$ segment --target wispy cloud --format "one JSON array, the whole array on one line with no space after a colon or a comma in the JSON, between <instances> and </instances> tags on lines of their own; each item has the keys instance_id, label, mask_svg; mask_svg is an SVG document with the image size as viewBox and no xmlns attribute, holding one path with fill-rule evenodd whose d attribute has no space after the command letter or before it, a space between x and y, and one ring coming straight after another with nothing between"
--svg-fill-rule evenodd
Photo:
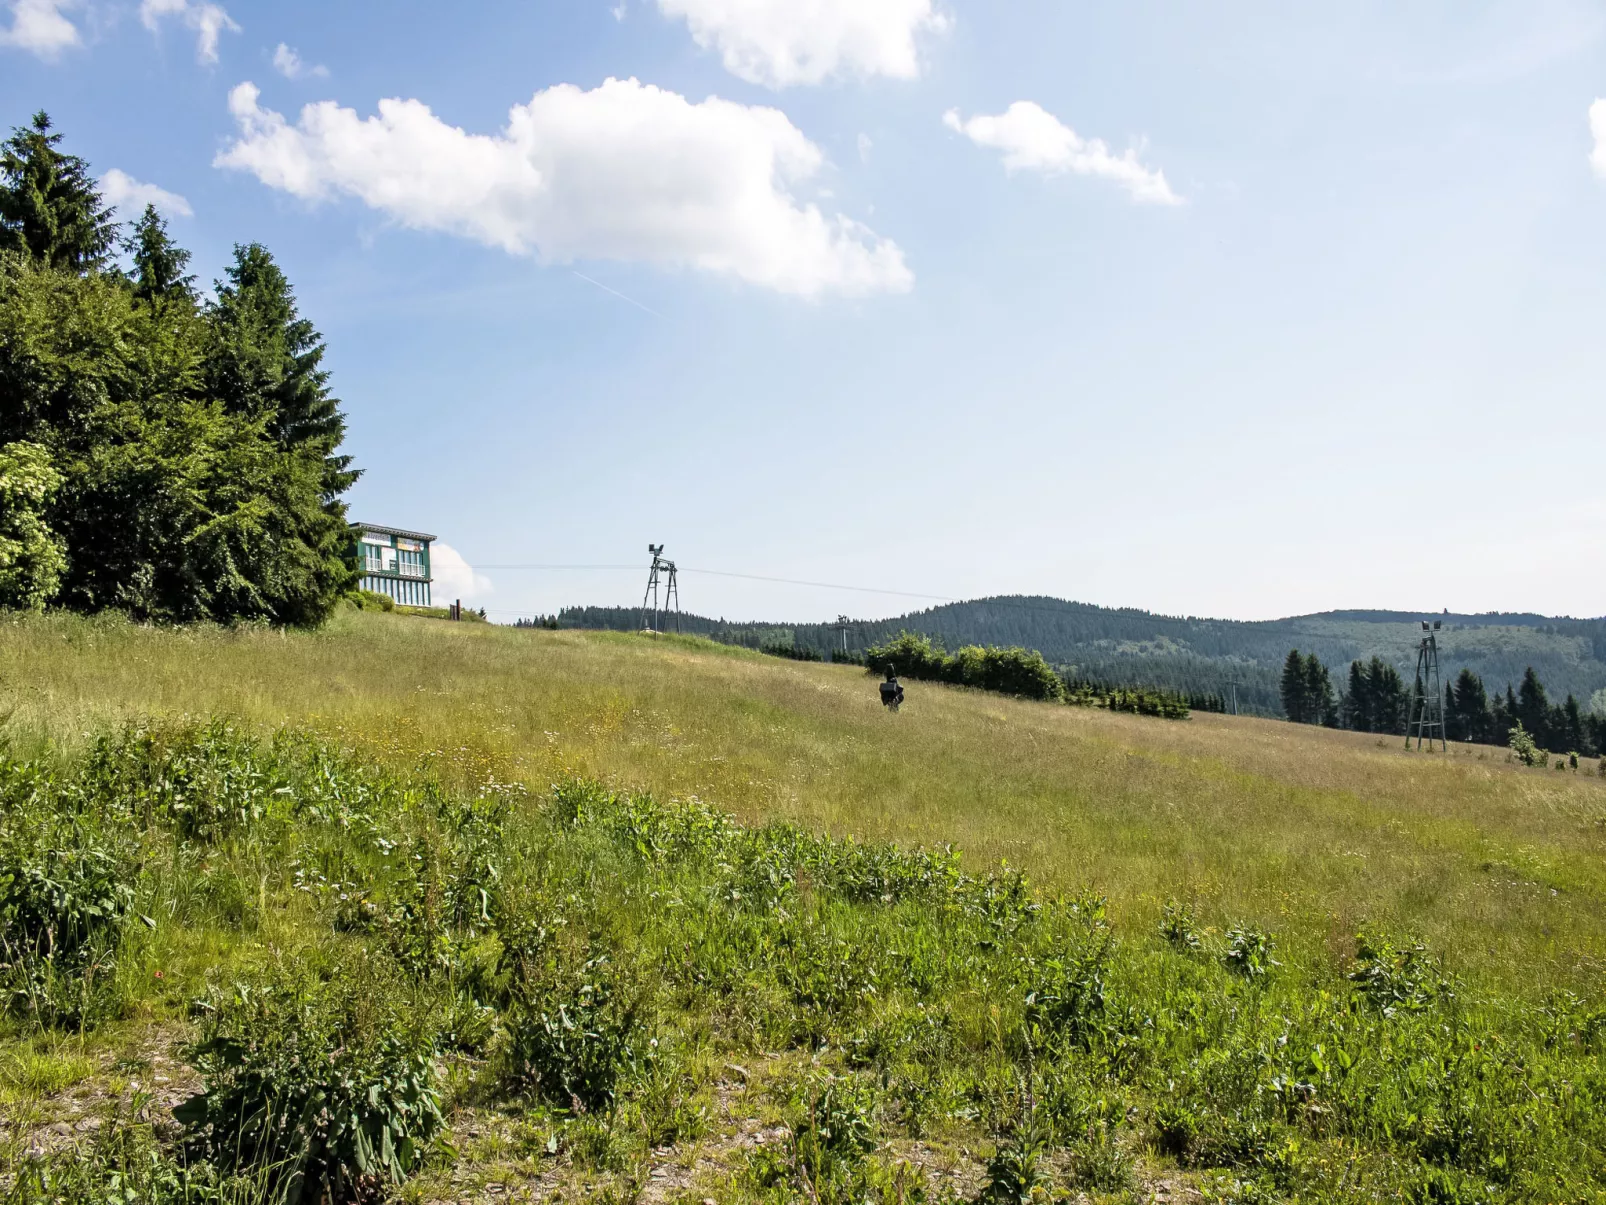
<instances>
[{"instance_id":1,"label":"wispy cloud","mask_svg":"<svg viewBox=\"0 0 1606 1205\"><path fill-rule=\"evenodd\" d=\"M193 210L186 198L152 184L139 181L119 169L109 170L100 180L101 193L107 204L126 214L143 210L148 205L153 205L167 216L193 217Z\"/></svg>"},{"instance_id":2,"label":"wispy cloud","mask_svg":"<svg viewBox=\"0 0 1606 1205\"><path fill-rule=\"evenodd\" d=\"M1162 171L1144 166L1133 148L1117 156L1101 139L1085 139L1034 102L1018 100L1000 115L978 115L964 121L956 109L944 114L943 123L980 146L1000 151L1006 172L1037 171L1046 174L1073 174L1107 179L1124 187L1135 202L1177 206L1183 202L1171 189Z\"/></svg>"},{"instance_id":3,"label":"wispy cloud","mask_svg":"<svg viewBox=\"0 0 1606 1205\"><path fill-rule=\"evenodd\" d=\"M155 32L164 18L175 17L196 34L197 60L204 64L217 63L220 37L223 31L240 32L240 27L219 4L189 0L142 0L140 12L142 21L147 29Z\"/></svg>"},{"instance_id":4,"label":"wispy cloud","mask_svg":"<svg viewBox=\"0 0 1606 1205\"><path fill-rule=\"evenodd\" d=\"M282 42L276 48L272 62L276 70L287 79L294 80L305 78L326 78L329 74L327 67L320 65L308 65L295 49Z\"/></svg>"},{"instance_id":5,"label":"wispy cloud","mask_svg":"<svg viewBox=\"0 0 1606 1205\"><path fill-rule=\"evenodd\" d=\"M0 46L13 47L30 52L47 61L53 61L67 48L80 44L81 39L77 28L64 14L78 6L80 0L13 0L8 6L12 15L9 28L0 28Z\"/></svg>"},{"instance_id":6,"label":"wispy cloud","mask_svg":"<svg viewBox=\"0 0 1606 1205\"><path fill-rule=\"evenodd\" d=\"M919 37L946 31L951 23L927 0L717 0L657 0L663 14L684 19L697 45L718 50L726 70L744 80L774 88L821 83L830 78L845 76L913 79L921 73Z\"/></svg>"}]
</instances>

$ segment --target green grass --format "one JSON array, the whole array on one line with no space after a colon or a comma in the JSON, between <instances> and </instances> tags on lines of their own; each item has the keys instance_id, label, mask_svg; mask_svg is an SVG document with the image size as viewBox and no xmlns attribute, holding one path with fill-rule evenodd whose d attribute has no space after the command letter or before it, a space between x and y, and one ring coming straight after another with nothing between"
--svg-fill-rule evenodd
<instances>
[{"instance_id":1,"label":"green grass","mask_svg":"<svg viewBox=\"0 0 1606 1205\"><path fill-rule=\"evenodd\" d=\"M0 623L0 703L21 746L49 739L70 753L92 733L132 715L235 715L264 728L304 723L394 765L421 765L462 784L492 775L539 790L565 771L669 796L702 798L748 822L783 818L838 834L962 846L974 865L1009 861L1053 889L1094 887L1108 895L1117 922L1148 927L1170 896L1192 900L1208 929L1246 920L1277 930L1290 945L1339 957L1366 923L1422 935L1469 979L1533 999L1557 987L1595 990L1606 945L1606 785L1594 775L1514 768L1500 750L1456 749L1448 759L1404 752L1394 740L1205 714L1176 724L916 684L901 715L886 714L864 674L847 667L790 663L692 640L438 624L391 615L349 614L321 633L162 631L68 617Z\"/></svg>"},{"instance_id":2,"label":"green grass","mask_svg":"<svg viewBox=\"0 0 1606 1205\"><path fill-rule=\"evenodd\" d=\"M1606 906L1606 783L1595 773L1522 768L1490 748L1430 756L1375 737L1212 715L1171 722L913 683L901 714L886 713L862 670L779 660L692 639L510 629L353 612L319 633L158 629L64 616L0 620L0 711L11 756L0 760L0 1200L9 1205L110 1198L149 1205L373 1200L381 1183L412 1202L537 1199L823 1205L1042 1199L1069 1194L1122 1203L1196 1190L1221 1201L1606 1202ZM172 1108L205 1087L208 1100L178 1140ZM253 1131L258 1111L295 1121L291 1130Z\"/></svg>"},{"instance_id":3,"label":"green grass","mask_svg":"<svg viewBox=\"0 0 1606 1205\"><path fill-rule=\"evenodd\" d=\"M0 911L6 916L0 1082L14 1086L0 1140L0 1187L10 1205L86 1200L356 1205L390 1192L418 1202L495 1198L509 1185L542 1199L720 1201L738 1205L907 1205L908 1201L1141 1200L1194 1188L1220 1201L1606 1202L1606 1010L1579 994L1553 993L1537 1004L1469 982L1431 947L1376 929L1338 954L1249 922L1211 933L1187 901L1168 899L1160 926L1114 920L1098 892L1036 890L1015 871L980 868L952 852L829 837L783 822L744 827L700 800L671 801L571 777L535 794L501 778L449 786L430 770L400 771L293 729L260 736L218 721L131 723L78 753L0 760ZM155 1096L157 1048L178 1055L186 1088L166 1100Z\"/></svg>"}]
</instances>

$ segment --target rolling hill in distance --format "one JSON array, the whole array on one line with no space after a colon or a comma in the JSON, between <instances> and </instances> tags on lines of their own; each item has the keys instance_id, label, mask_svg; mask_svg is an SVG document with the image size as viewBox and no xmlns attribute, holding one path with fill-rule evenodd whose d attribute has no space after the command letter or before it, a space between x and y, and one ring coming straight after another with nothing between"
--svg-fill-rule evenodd
<instances>
[{"instance_id":1,"label":"rolling hill in distance","mask_svg":"<svg viewBox=\"0 0 1606 1205\"><path fill-rule=\"evenodd\" d=\"M1517 682L1531 665L1557 701L1572 693L1584 704L1606 687L1606 620L1506 613L1422 615L1404 612L1361 610L1335 611L1268 621L1242 621L1163 615L1132 608L1110 608L1041 596L1000 596L943 605L879 620L849 620L846 633L848 650L857 652L908 631L928 635L950 649L973 644L1035 648L1058 667L1076 676L1124 685L1148 685L1199 693L1236 693L1241 711L1279 714L1278 684L1284 658L1293 647L1322 658L1341 687L1349 662L1379 656L1409 678L1415 667L1421 620L1428 617L1444 624L1438 640L1446 683L1465 667L1480 675L1491 692ZM843 633L836 624L741 623L684 613L679 619L683 631L746 647L789 645L825 656L842 647ZM558 615L562 627L629 631L640 627L639 608L571 607Z\"/></svg>"}]
</instances>

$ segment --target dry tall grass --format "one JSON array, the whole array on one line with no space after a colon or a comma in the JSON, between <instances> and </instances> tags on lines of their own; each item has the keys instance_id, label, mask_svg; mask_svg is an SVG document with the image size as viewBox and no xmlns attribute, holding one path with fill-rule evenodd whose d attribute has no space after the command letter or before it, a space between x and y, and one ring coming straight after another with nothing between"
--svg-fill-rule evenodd
<instances>
[{"instance_id":1,"label":"dry tall grass","mask_svg":"<svg viewBox=\"0 0 1606 1205\"><path fill-rule=\"evenodd\" d=\"M1177 724L912 683L903 713L886 713L860 670L785 662L687 640L492 628L373 614L347 614L321 633L157 631L116 621L55 617L0 622L0 706L16 744L47 739L70 747L98 728L132 715L227 712L260 724L305 723L404 762L426 758L456 774L519 779L537 788L569 769L672 795L698 795L746 819L783 817L842 833L962 846L973 865L1007 858L1050 887L1092 884L1110 895L1118 919L1145 925L1169 896L1192 900L1213 924L1254 919L1294 945L1348 952L1356 929L1369 924L1418 934L1447 954L1460 972L1523 993L1598 984L1606 943L1606 782L1589 774L1516 768L1496 749L1457 749L1448 757L1403 752L1397 740L1212 715Z\"/></svg>"}]
</instances>

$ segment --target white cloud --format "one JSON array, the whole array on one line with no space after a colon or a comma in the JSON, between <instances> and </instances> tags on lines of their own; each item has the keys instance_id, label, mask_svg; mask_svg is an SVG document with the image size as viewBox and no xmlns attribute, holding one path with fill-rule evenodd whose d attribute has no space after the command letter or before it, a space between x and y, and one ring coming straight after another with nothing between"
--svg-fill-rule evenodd
<instances>
[{"instance_id":1,"label":"white cloud","mask_svg":"<svg viewBox=\"0 0 1606 1205\"><path fill-rule=\"evenodd\" d=\"M127 214L142 212L147 205L152 205L169 217L193 217L193 209L184 197L151 184L138 181L119 169L113 168L100 181L101 194L107 204Z\"/></svg>"},{"instance_id":2,"label":"white cloud","mask_svg":"<svg viewBox=\"0 0 1606 1205\"><path fill-rule=\"evenodd\" d=\"M77 29L64 13L78 6L78 0L13 0L9 5L12 15L10 28L0 30L0 46L11 46L28 51L45 60L54 60L64 49L79 44L81 39Z\"/></svg>"},{"instance_id":3,"label":"white cloud","mask_svg":"<svg viewBox=\"0 0 1606 1205\"><path fill-rule=\"evenodd\" d=\"M1072 173L1112 180L1125 188L1136 202L1176 205L1182 201L1171 189L1162 171L1142 165L1134 148L1116 156L1101 139L1084 139L1034 102L1018 100L1002 114L993 116L979 115L964 121L956 109L944 114L944 124L981 146L1001 151L1006 171L1038 170L1046 174Z\"/></svg>"},{"instance_id":4,"label":"white cloud","mask_svg":"<svg viewBox=\"0 0 1606 1205\"><path fill-rule=\"evenodd\" d=\"M456 600L467 602L478 601L494 592L494 586L490 578L472 568L456 549L437 540L430 545L431 597L433 605L444 607Z\"/></svg>"},{"instance_id":5,"label":"white cloud","mask_svg":"<svg viewBox=\"0 0 1606 1205\"><path fill-rule=\"evenodd\" d=\"M537 254L547 263L603 258L700 269L794 295L863 294L910 289L913 280L898 246L844 216L831 216L793 194L822 171L824 154L776 109L746 106L714 98L698 103L638 81L610 79L591 92L560 84L511 109L508 125L496 135L472 134L445 124L418 100L382 99L376 116L365 118L330 101L307 105L295 125L259 104L259 89L247 82L234 89L229 102L241 135L214 160L218 166L247 171L269 186L313 202L350 195L409 228L449 232L516 254Z\"/></svg>"},{"instance_id":6,"label":"white cloud","mask_svg":"<svg viewBox=\"0 0 1606 1205\"><path fill-rule=\"evenodd\" d=\"M287 79L295 80L307 77L328 77L328 68L321 65L307 65L296 50L281 42L275 51L272 62L276 70Z\"/></svg>"},{"instance_id":7,"label":"white cloud","mask_svg":"<svg viewBox=\"0 0 1606 1205\"><path fill-rule=\"evenodd\" d=\"M777 88L800 84L817 84L836 76L915 78L921 72L917 39L922 34L944 32L950 24L930 0L657 0L666 17L684 18L696 43L706 49L718 49L726 70L749 82Z\"/></svg>"},{"instance_id":8,"label":"white cloud","mask_svg":"<svg viewBox=\"0 0 1606 1205\"><path fill-rule=\"evenodd\" d=\"M873 147L873 142L867 134L861 132L857 138L857 146L858 152L861 162L868 163Z\"/></svg>"},{"instance_id":9,"label":"white cloud","mask_svg":"<svg viewBox=\"0 0 1606 1205\"><path fill-rule=\"evenodd\" d=\"M240 28L220 5L192 0L142 0L140 14L145 27L154 32L164 17L176 17L197 35L197 60L203 63L215 63L218 58L218 43L222 31L240 32Z\"/></svg>"},{"instance_id":10,"label":"white cloud","mask_svg":"<svg viewBox=\"0 0 1606 1205\"><path fill-rule=\"evenodd\" d=\"M1593 168L1597 175L1606 180L1606 99L1597 99L1590 108L1589 114L1591 130L1594 140L1594 146L1591 158Z\"/></svg>"}]
</instances>

